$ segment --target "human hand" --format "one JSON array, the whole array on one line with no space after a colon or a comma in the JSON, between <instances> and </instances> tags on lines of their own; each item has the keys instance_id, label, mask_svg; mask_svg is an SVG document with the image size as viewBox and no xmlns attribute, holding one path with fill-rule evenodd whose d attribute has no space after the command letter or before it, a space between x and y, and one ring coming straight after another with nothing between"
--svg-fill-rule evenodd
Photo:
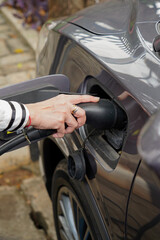
<instances>
[{"instance_id":1,"label":"human hand","mask_svg":"<svg viewBox=\"0 0 160 240\"><path fill-rule=\"evenodd\" d=\"M82 108L73 106L75 105L75 104L87 102L98 102L100 98L87 95L68 95L60 94L60 95L44 101L32 104L27 104L26 107L28 108L30 115L32 123L31 124L34 128L43 129L56 129L57 133L53 134L54 137L63 137L64 135L65 134L70 133L74 131L74 129L78 128L85 124L86 118L85 112ZM77 111L73 113L73 112L76 108Z\"/></svg>"}]
</instances>

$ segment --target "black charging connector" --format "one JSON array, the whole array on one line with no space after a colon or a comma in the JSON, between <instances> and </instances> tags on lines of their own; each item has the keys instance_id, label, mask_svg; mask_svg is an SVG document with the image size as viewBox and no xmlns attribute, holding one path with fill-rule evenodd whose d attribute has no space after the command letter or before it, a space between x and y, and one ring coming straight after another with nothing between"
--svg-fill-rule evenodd
<instances>
[{"instance_id":1,"label":"black charging connector","mask_svg":"<svg viewBox=\"0 0 160 240\"><path fill-rule=\"evenodd\" d=\"M122 129L126 124L126 115L122 109L116 104L112 101L107 99L100 99L100 101L95 103L80 103L79 106L85 110L86 114L86 123L97 129L106 130L113 128Z\"/></svg>"}]
</instances>

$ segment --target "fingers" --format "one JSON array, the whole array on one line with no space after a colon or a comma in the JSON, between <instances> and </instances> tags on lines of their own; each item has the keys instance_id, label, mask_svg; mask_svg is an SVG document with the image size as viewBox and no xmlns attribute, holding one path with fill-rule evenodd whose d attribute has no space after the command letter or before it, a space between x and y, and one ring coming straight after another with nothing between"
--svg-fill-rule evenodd
<instances>
[{"instance_id":1,"label":"fingers","mask_svg":"<svg viewBox=\"0 0 160 240\"><path fill-rule=\"evenodd\" d=\"M69 114L67 117L66 122L67 127L65 131L65 133L70 133L74 131L78 126L78 122L76 120L72 115L73 114Z\"/></svg>"},{"instance_id":2,"label":"fingers","mask_svg":"<svg viewBox=\"0 0 160 240\"><path fill-rule=\"evenodd\" d=\"M78 126L78 123L75 118L72 114L73 106L72 104L68 104L65 106L65 110L64 108L59 108L59 113L56 114L58 117L59 115L58 125L54 127L56 127L57 133L52 135L55 137L63 137L65 134L73 132ZM55 113L54 115L55 117Z\"/></svg>"},{"instance_id":3,"label":"fingers","mask_svg":"<svg viewBox=\"0 0 160 240\"><path fill-rule=\"evenodd\" d=\"M56 133L52 135L54 138L60 138L64 137L64 134L62 133Z\"/></svg>"},{"instance_id":4,"label":"fingers","mask_svg":"<svg viewBox=\"0 0 160 240\"><path fill-rule=\"evenodd\" d=\"M67 97L65 104L62 104L65 117L63 124L63 128L57 128L57 134L54 134L54 137L61 137L65 134L73 132L74 130L84 125L86 121L86 116L85 111L81 108L74 104L70 104L70 101L68 100L72 100L72 102L76 101L77 102L83 102L94 100L94 101L98 101L100 99L90 96L84 96L78 95L78 97L74 95L72 96L66 96L65 94L65 97ZM66 129L64 129L64 124L68 125L67 126ZM61 98L64 99L64 96L62 95L61 94ZM73 98L70 98L71 97Z\"/></svg>"},{"instance_id":5,"label":"fingers","mask_svg":"<svg viewBox=\"0 0 160 240\"><path fill-rule=\"evenodd\" d=\"M58 96L59 98L64 99L69 102L73 104L75 104L87 102L98 102L100 98L99 97L95 97L90 95L66 95L62 94Z\"/></svg>"},{"instance_id":6,"label":"fingers","mask_svg":"<svg viewBox=\"0 0 160 240\"><path fill-rule=\"evenodd\" d=\"M71 103L74 104L82 103L87 102L98 102L99 101L99 97L95 97L88 95L75 95L73 96L74 95L70 96L71 98Z\"/></svg>"},{"instance_id":7,"label":"fingers","mask_svg":"<svg viewBox=\"0 0 160 240\"><path fill-rule=\"evenodd\" d=\"M32 119L32 126L36 128L43 129L57 129L57 133L52 136L57 137L63 137L65 133L70 133L74 131L74 129L78 128L85 124L86 118L85 112L83 109L76 105L76 104L86 102L98 102L100 98L87 95L65 95L61 94L55 97L38 103L32 104L27 105L28 108ZM67 126L67 128L65 128L65 123Z\"/></svg>"},{"instance_id":8,"label":"fingers","mask_svg":"<svg viewBox=\"0 0 160 240\"><path fill-rule=\"evenodd\" d=\"M70 105L68 111L65 112L65 118L61 124L63 127L62 126L58 128L57 129L57 133L52 135L54 136L52 137L60 138L58 137L62 137L66 134L71 133L76 129L80 127L85 124L86 118L85 112L82 108L75 106L71 104ZM72 112L74 108L77 108L77 110L73 116L72 113ZM67 126L65 130L65 125Z\"/></svg>"},{"instance_id":9,"label":"fingers","mask_svg":"<svg viewBox=\"0 0 160 240\"><path fill-rule=\"evenodd\" d=\"M78 128L84 125L86 121L86 116L85 112L82 108L78 107L78 111L77 109L76 113L74 113L74 117L76 117L78 123L78 127L76 128Z\"/></svg>"}]
</instances>

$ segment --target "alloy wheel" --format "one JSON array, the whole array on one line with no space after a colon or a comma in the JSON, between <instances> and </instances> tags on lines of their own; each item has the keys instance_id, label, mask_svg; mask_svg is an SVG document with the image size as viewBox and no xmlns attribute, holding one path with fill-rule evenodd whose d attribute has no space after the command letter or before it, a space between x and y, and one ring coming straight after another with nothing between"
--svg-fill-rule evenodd
<instances>
[{"instance_id":1,"label":"alloy wheel","mask_svg":"<svg viewBox=\"0 0 160 240\"><path fill-rule=\"evenodd\" d=\"M92 240L94 239L91 232L87 219L78 199L72 191L66 187L65 188L64 186L60 188L58 195L58 203L57 207L59 232L60 236L62 240Z\"/></svg>"}]
</instances>

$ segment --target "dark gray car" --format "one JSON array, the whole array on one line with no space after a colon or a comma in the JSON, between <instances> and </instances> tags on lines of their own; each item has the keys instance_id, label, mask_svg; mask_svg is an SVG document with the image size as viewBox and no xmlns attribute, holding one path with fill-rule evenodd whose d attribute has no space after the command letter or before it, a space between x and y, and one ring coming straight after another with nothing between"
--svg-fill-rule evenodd
<instances>
[{"instance_id":1,"label":"dark gray car","mask_svg":"<svg viewBox=\"0 0 160 240\"><path fill-rule=\"evenodd\" d=\"M70 93L92 94L112 102L124 117L120 126L113 126L102 130L100 126L94 127L88 124L61 139L47 138L41 142L42 161L45 181L48 192L52 199L58 239L72 240L129 239L160 240L160 187L159 174L148 162L141 158L137 150L137 139L141 129L149 118L158 110L160 103L160 22L160 2L155 0L110 0L86 9L62 21L50 21L45 24L41 32L37 58L37 76L52 74L65 74L70 80Z\"/></svg>"}]
</instances>

